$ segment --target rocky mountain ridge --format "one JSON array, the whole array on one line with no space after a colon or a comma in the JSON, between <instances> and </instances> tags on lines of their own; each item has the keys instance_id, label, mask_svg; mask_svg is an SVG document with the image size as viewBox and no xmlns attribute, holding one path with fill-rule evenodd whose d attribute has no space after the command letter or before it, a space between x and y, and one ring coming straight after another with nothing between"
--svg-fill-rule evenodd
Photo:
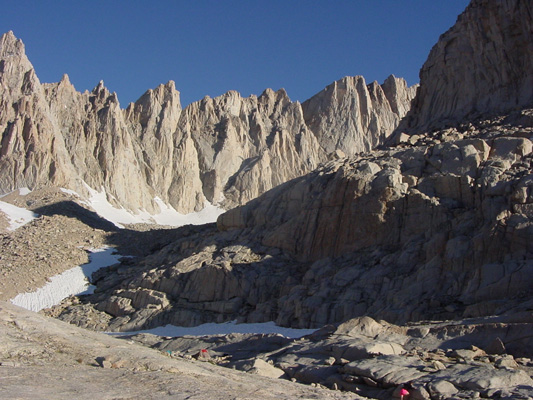
<instances>
[{"instance_id":1,"label":"rocky mountain ridge","mask_svg":"<svg viewBox=\"0 0 533 400\"><path fill-rule=\"evenodd\" d=\"M409 135L399 133L396 145L342 159L330 161L311 173L278 186L244 205L232 209L219 217L216 227L206 227L204 232L189 232L159 251L136 263L125 272L121 267L109 269L96 277L99 288L93 296L57 312L64 319L95 329L135 330L165 324L192 325L204 322L236 319L249 322L274 320L280 325L298 327L317 327L368 314L394 323L428 319L447 319L530 312L533 300L531 281L533 270L533 216L531 206L533 202L533 110L525 106L497 117L490 107L483 118L465 121L456 127ZM478 7L495 9L479 14L490 16L490 21L502 27L526 24L529 14L520 14L523 0L514 0L516 13L500 13L500 3L474 0L451 31L459 30L464 37L485 37L478 30L488 23L464 24ZM435 65L445 71L464 62L494 69L483 73L498 76L498 70L513 66L464 60L466 56ZM453 45L456 36L443 35L436 49ZM481 55L472 51L467 55L477 59ZM456 85L444 88L452 92ZM512 35L512 41L523 39Z\"/></svg>"},{"instance_id":2,"label":"rocky mountain ridge","mask_svg":"<svg viewBox=\"0 0 533 400\"><path fill-rule=\"evenodd\" d=\"M343 89L335 90L336 102L332 102L328 89L316 95L303 107L300 103L291 101L283 89L276 92L269 89L259 96L242 97L234 90L215 98L207 97L182 109L179 94L172 81L149 90L138 101L121 110L116 93L110 93L101 81L91 92L78 93L65 74L59 83L41 84L24 51L24 45L11 31L2 36L0 43L1 102L0 127L2 138L0 153L0 192L6 193L21 187L36 188L51 185L74 190L84 198L92 191L104 191L112 204L135 211L142 209L155 213L159 210L154 198L159 198L182 214L201 210L207 201L229 208L246 202L282 183L311 171L328 159L367 150L377 145L390 135L407 110L416 88L407 88L404 80L391 77L381 86L376 83L366 85L362 77L346 78L332 85ZM349 118L350 123L346 126L340 121Z\"/></svg>"},{"instance_id":3,"label":"rocky mountain ridge","mask_svg":"<svg viewBox=\"0 0 533 400\"><path fill-rule=\"evenodd\" d=\"M411 100L416 96L417 85L409 88L404 80L398 79L391 75L381 86L375 82L367 85L362 76L346 77L333 83L317 94L302 104L305 119L308 126L318 139L321 146L330 154L340 150L344 155L351 157L358 153L371 151L384 142L398 125L400 121L409 110L411 105Z\"/></svg>"}]
</instances>

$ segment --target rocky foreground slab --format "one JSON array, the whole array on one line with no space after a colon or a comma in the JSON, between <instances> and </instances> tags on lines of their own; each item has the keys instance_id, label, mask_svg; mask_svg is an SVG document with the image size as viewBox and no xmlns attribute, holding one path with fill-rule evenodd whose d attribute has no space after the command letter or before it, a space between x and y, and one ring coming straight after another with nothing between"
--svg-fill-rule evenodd
<instances>
[{"instance_id":1,"label":"rocky foreground slab","mask_svg":"<svg viewBox=\"0 0 533 400\"><path fill-rule=\"evenodd\" d=\"M170 358L167 353L147 348L133 342L121 340L99 333L87 331L54 319L24 310L16 306L2 302L0 308L0 399L165 399L324 399L352 399L360 397L280 380L275 380L218 367L207 363Z\"/></svg>"},{"instance_id":2,"label":"rocky foreground slab","mask_svg":"<svg viewBox=\"0 0 533 400\"><path fill-rule=\"evenodd\" d=\"M531 354L533 316L529 315L399 326L365 317L353 319L338 326L327 326L311 335L297 339L289 339L277 334L237 334L197 337L187 336L174 338L143 334L135 334L118 338L82 329L55 319L27 311L8 303L0 303L0 380L0 397L4 399L117 399L136 398L159 399L386 399L395 398L403 384L410 383L411 398L420 400L477 398L506 399L531 399L533 395L533 361L524 354ZM505 343L521 343L522 353L509 354Z\"/></svg>"}]
</instances>

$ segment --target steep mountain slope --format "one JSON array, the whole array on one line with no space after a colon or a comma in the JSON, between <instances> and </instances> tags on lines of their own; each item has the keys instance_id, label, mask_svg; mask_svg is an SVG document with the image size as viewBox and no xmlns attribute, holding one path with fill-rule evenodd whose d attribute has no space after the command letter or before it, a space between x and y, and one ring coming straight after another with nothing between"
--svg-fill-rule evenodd
<instances>
[{"instance_id":1,"label":"steep mountain slope","mask_svg":"<svg viewBox=\"0 0 533 400\"><path fill-rule=\"evenodd\" d=\"M48 107L46 103L44 91L31 64L24 53L24 45L20 40L16 40L11 32L0 37L0 133L2 131L0 153L0 179L2 192L10 191L20 187L42 185L48 183L60 185L64 184L75 176L75 172L71 167L63 138L48 116Z\"/></svg>"},{"instance_id":2,"label":"steep mountain slope","mask_svg":"<svg viewBox=\"0 0 533 400\"><path fill-rule=\"evenodd\" d=\"M362 315L369 315L395 322L424 319L446 319L507 313L523 313L527 318L533 306L533 109L525 107L497 117L487 102L484 117L464 121L456 127L410 136L395 146L328 163L309 174L279 186L243 206L230 210L218 218L218 229L210 227L200 234L190 234L138 263L126 273L119 266L99 275L99 292L76 306L69 306L61 312L63 318L85 326L126 330L168 323L187 324L234 319L253 321L276 320L279 324L300 327L318 326ZM493 17L490 30L505 30L512 25L527 26L532 15L498 12L503 3L515 11L530 4L524 0L497 2L473 0L452 31L455 35L443 35L435 48L452 47L456 37L480 37L479 46L507 47L507 41L493 43L491 37L478 31L480 25L462 23L475 10ZM480 68L472 74L497 77L517 68L514 57L508 57L500 63L470 61L484 57L472 49L453 61L458 65L464 63ZM423 109L442 93L448 93L442 99L453 104L456 98L463 98L462 89L450 79L447 85L430 94L432 82L420 87L417 105ZM504 79L493 84L517 99L509 99L514 104L521 104L522 92L512 90L514 84ZM528 40L529 32L515 31L512 35L504 34L511 42ZM446 73L453 63L435 65L435 74Z\"/></svg>"},{"instance_id":3,"label":"steep mountain slope","mask_svg":"<svg viewBox=\"0 0 533 400\"><path fill-rule=\"evenodd\" d=\"M409 109L411 102L415 95L418 85L407 87L406 82L391 75L383 84L379 85L375 82L367 85L363 77L347 77L332 84L302 104L305 119L309 127L317 137L321 146L330 154L339 149L347 156L352 156L358 153L370 151L382 143L392 132Z\"/></svg>"},{"instance_id":4,"label":"steep mountain slope","mask_svg":"<svg viewBox=\"0 0 533 400\"><path fill-rule=\"evenodd\" d=\"M52 185L73 189L85 197L92 191L104 191L112 204L132 210L159 211L155 197L184 214L202 209L207 201L228 208L245 203L277 185L309 172L335 155L337 148L349 154L366 150L380 143L394 128L411 100L413 89L407 89L404 80L391 78L381 87L375 83L366 86L362 78L345 78L334 85L343 85L356 79L359 83L343 94L341 106L332 103L321 94L314 97L304 112L299 102L292 102L283 89L276 92L269 89L259 96L242 97L233 91L215 98L206 97L182 110L179 94L172 82L147 91L137 102L121 110L117 95L109 92L101 81L91 92L78 93L65 75L59 83L41 84L24 52L24 45L10 32L2 36L0 44L0 78L2 82L0 110L0 130L2 137L0 152L0 192L5 193L24 186L34 188ZM354 121L348 134L341 134L339 128L346 117ZM310 130L308 120L319 126ZM319 121L326 117L325 125Z\"/></svg>"},{"instance_id":5,"label":"steep mountain slope","mask_svg":"<svg viewBox=\"0 0 533 400\"><path fill-rule=\"evenodd\" d=\"M443 34L438 43L434 46L420 72L420 92L411 112L399 129L421 131L431 128L459 122L466 118L471 118L488 113L503 113L533 104L533 27L532 23L533 5L527 1L504 0L500 1L484 0L472 2L450 30Z\"/></svg>"}]
</instances>

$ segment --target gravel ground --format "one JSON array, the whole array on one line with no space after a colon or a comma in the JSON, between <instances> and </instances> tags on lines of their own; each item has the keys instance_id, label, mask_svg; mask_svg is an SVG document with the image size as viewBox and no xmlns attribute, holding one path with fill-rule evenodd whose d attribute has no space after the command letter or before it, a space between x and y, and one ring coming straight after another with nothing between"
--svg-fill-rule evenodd
<instances>
[{"instance_id":1,"label":"gravel ground","mask_svg":"<svg viewBox=\"0 0 533 400\"><path fill-rule=\"evenodd\" d=\"M28 195L22 196L15 192L2 198L5 202L34 211L39 217L14 231L7 231L8 224L4 215L0 216L0 300L9 300L18 294L34 290L44 285L48 278L74 267L88 262L88 249L107 246L116 248L119 254L126 255L141 256L168 243L178 234L178 230L159 226L147 225L131 225L124 229L119 229L90 210L79 204L74 196L54 188L47 188L32 192Z\"/></svg>"}]
</instances>

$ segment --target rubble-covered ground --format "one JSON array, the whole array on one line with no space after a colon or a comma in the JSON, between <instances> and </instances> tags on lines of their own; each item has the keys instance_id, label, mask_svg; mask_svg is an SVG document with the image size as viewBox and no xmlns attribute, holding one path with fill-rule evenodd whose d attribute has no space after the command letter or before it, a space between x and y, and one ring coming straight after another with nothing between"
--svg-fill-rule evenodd
<instances>
[{"instance_id":1,"label":"rubble-covered ground","mask_svg":"<svg viewBox=\"0 0 533 400\"><path fill-rule=\"evenodd\" d=\"M530 399L533 395L533 334L533 318L529 315L516 315L512 317L489 318L449 322L430 322L399 326L365 317L353 319L338 326L328 326L310 335L297 339L290 339L274 334L238 334L197 337L189 336L175 338L141 334L122 337L168 353L174 358L193 359L204 349L214 364L274 378L289 379L297 382L352 392L373 399L390 399L402 385L409 382L412 386L411 399L479 398ZM503 342L521 342L522 347L506 348Z\"/></svg>"},{"instance_id":2,"label":"rubble-covered ground","mask_svg":"<svg viewBox=\"0 0 533 400\"><path fill-rule=\"evenodd\" d=\"M71 268L88 262L90 249L106 246L115 248L118 253L125 256L143 256L169 243L176 238L177 230L167 226L143 224L132 224L123 229L119 229L112 223L100 217L96 212L80 202L78 196L53 187L49 187L27 193L17 191L2 197L2 201L35 213L36 217L14 230L9 229L11 220L0 210L0 241L2 249L0 256L0 300L8 300L20 293L32 291L43 286L50 277L63 272Z\"/></svg>"}]
</instances>

